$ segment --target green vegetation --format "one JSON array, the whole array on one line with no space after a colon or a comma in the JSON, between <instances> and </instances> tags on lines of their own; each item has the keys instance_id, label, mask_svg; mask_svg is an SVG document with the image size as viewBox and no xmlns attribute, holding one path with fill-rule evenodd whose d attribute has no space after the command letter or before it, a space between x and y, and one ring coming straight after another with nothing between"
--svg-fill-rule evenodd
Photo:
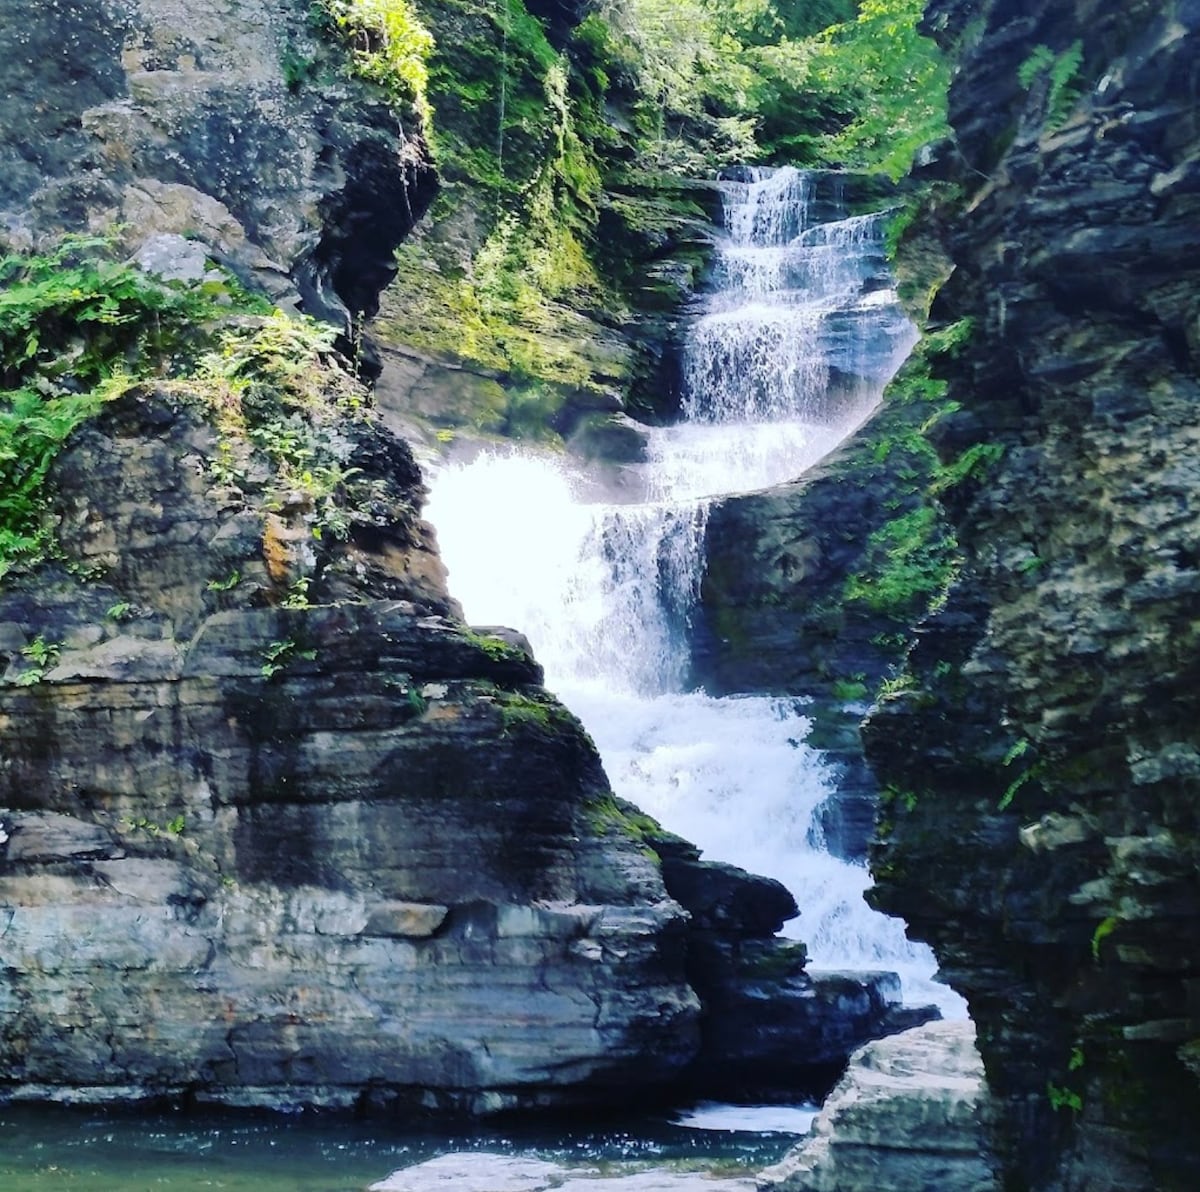
<instances>
[{"instance_id":1,"label":"green vegetation","mask_svg":"<svg viewBox=\"0 0 1200 1192\"><path fill-rule=\"evenodd\" d=\"M923 504L883 524L869 536L865 568L848 579L845 595L848 600L861 601L875 611L906 619L919 602L929 603L946 588L958 565L953 539L938 510L930 504Z\"/></svg>"},{"instance_id":2,"label":"green vegetation","mask_svg":"<svg viewBox=\"0 0 1200 1192\"><path fill-rule=\"evenodd\" d=\"M1119 918L1115 916L1108 916L1099 923L1093 933L1091 941L1091 951L1094 963L1100 964L1101 946L1104 940L1114 933L1120 922Z\"/></svg>"},{"instance_id":3,"label":"green vegetation","mask_svg":"<svg viewBox=\"0 0 1200 1192\"><path fill-rule=\"evenodd\" d=\"M619 800L609 793L589 800L583 808L589 827L594 834L602 835L610 831L616 831L643 845L646 854L657 860L659 855L653 849L654 841L670 834L665 832L658 822L632 805Z\"/></svg>"},{"instance_id":4,"label":"green vegetation","mask_svg":"<svg viewBox=\"0 0 1200 1192\"><path fill-rule=\"evenodd\" d=\"M950 462L942 463L927 437L935 424L958 408L946 395L947 383L937 376L938 362L955 357L969 341L974 328L969 318L926 333L887 391L886 400L911 407L920 414L898 432L875 443L875 457L880 464L886 462L900 483L900 495L891 501L895 514L870 535L858 571L847 578L843 599L860 603L902 625L910 625L941 602L962 565L956 539L942 509L941 498L959 486L977 482L1002 454L1002 447L976 443Z\"/></svg>"},{"instance_id":5,"label":"green vegetation","mask_svg":"<svg viewBox=\"0 0 1200 1192\"><path fill-rule=\"evenodd\" d=\"M380 85L393 103L412 106L420 113L427 113L427 60L433 45L432 38L407 0L316 0L315 17L327 19L350 46L353 73ZM285 71L290 83L302 81L304 74L303 63L292 60L291 71L285 60Z\"/></svg>"},{"instance_id":6,"label":"green vegetation","mask_svg":"<svg viewBox=\"0 0 1200 1192\"><path fill-rule=\"evenodd\" d=\"M124 819L120 821L120 826L126 831L142 831L154 836L163 835L182 836L186 829L186 818L183 814L179 814L162 824L142 816L132 819Z\"/></svg>"},{"instance_id":7,"label":"green vegetation","mask_svg":"<svg viewBox=\"0 0 1200 1192\"><path fill-rule=\"evenodd\" d=\"M902 175L921 144L944 135L948 71L936 47L916 31L924 0L862 0L857 4L832 0L784 5L767 0L610 0L599 8L639 85L638 123L649 155L662 167L699 171L727 162L770 158L801 164L837 163Z\"/></svg>"},{"instance_id":8,"label":"green vegetation","mask_svg":"<svg viewBox=\"0 0 1200 1192\"><path fill-rule=\"evenodd\" d=\"M17 677L16 681L19 686L32 686L42 681L47 671L56 665L61 649L60 644L47 641L43 634L38 634L33 641L21 648L21 653L30 666Z\"/></svg>"},{"instance_id":9,"label":"green vegetation","mask_svg":"<svg viewBox=\"0 0 1200 1192\"><path fill-rule=\"evenodd\" d=\"M70 237L44 253L0 256L0 545L0 574L39 563L56 550L46 488L52 465L74 430L111 402L139 386L149 386L200 407L221 433L219 451L209 465L213 482L236 489L265 512L300 506L314 536L343 536L370 504L376 487L345 464L347 423L365 417L366 389L348 370L334 346L335 331L311 320L286 317L214 270L213 279L190 285L161 281L118 259L114 243L102 237ZM229 590L240 580L237 573L210 583L213 591ZM255 461L268 460L267 479Z\"/></svg>"},{"instance_id":10,"label":"green vegetation","mask_svg":"<svg viewBox=\"0 0 1200 1192\"><path fill-rule=\"evenodd\" d=\"M316 651L312 649L301 650L298 642L294 637L270 642L263 651L263 663L260 669L263 680L271 680L289 665L297 661L312 661L316 659Z\"/></svg>"},{"instance_id":11,"label":"green vegetation","mask_svg":"<svg viewBox=\"0 0 1200 1192\"><path fill-rule=\"evenodd\" d=\"M1046 1087L1049 1101L1053 1110L1058 1111L1066 1109L1074 1113L1080 1112L1083 1107L1083 1101L1080 1094L1069 1088L1059 1086L1049 1081Z\"/></svg>"},{"instance_id":12,"label":"green vegetation","mask_svg":"<svg viewBox=\"0 0 1200 1192\"><path fill-rule=\"evenodd\" d=\"M1005 810L1011 805L1016 794L1030 782L1041 778L1046 771L1046 762L1042 760L1033 760L1026 765L1006 787L998 804L998 810ZM1019 738L1005 754L1001 763L1004 767L1009 767L1019 760L1025 758L1032 747L1032 743L1026 738Z\"/></svg>"},{"instance_id":13,"label":"green vegetation","mask_svg":"<svg viewBox=\"0 0 1200 1192\"><path fill-rule=\"evenodd\" d=\"M202 337L208 321L226 315L234 301L248 308L251 302L234 282L209 282L189 287L158 281L130 264L117 261L110 241L96 237L68 237L43 254L10 253L0 256L0 577L16 564L38 561L49 547L49 531L43 520L46 475L70 433L140 379L168 374Z\"/></svg>"},{"instance_id":14,"label":"green vegetation","mask_svg":"<svg viewBox=\"0 0 1200 1192\"><path fill-rule=\"evenodd\" d=\"M1044 121L1046 128L1052 131L1060 127L1082 94L1083 88L1081 69L1083 58L1083 46L1081 41L1077 41L1061 53L1057 54L1045 44L1038 44L1018 69L1018 81L1023 90L1030 91L1039 83L1045 86Z\"/></svg>"},{"instance_id":15,"label":"green vegetation","mask_svg":"<svg viewBox=\"0 0 1200 1192\"><path fill-rule=\"evenodd\" d=\"M920 142L943 134L946 71L935 45L915 32L920 0L800 0L597 0L580 24L554 34L518 0L449 0L420 10L434 41L428 55L429 134L444 187L427 226L398 250L399 276L385 304L383 332L400 343L507 374L508 396L478 392L461 422L516 435L543 434L567 392L627 385L629 364L590 350L600 323L619 323L654 294L643 267L705 214L675 178L709 176L723 164L760 160L903 171Z\"/></svg>"},{"instance_id":16,"label":"green vegetation","mask_svg":"<svg viewBox=\"0 0 1200 1192\"><path fill-rule=\"evenodd\" d=\"M865 699L868 694L868 688L864 680L865 676L860 674L847 679L836 679L832 685L832 692L834 699L844 703L854 703Z\"/></svg>"},{"instance_id":17,"label":"green vegetation","mask_svg":"<svg viewBox=\"0 0 1200 1192\"><path fill-rule=\"evenodd\" d=\"M818 40L820 51L813 59L812 76L815 89L825 94L843 122L817 143L821 156L857 168L878 168L897 179L906 172L920 146L947 135L946 98L950 70L936 47L917 31L926 0L861 0L856 18L826 30Z\"/></svg>"},{"instance_id":18,"label":"green vegetation","mask_svg":"<svg viewBox=\"0 0 1200 1192\"><path fill-rule=\"evenodd\" d=\"M492 696L500 713L502 724L502 735L507 735L513 730L551 736L564 732L577 732L581 727L571 714L551 695L544 693L531 694L537 689L529 689L530 694L496 688Z\"/></svg>"},{"instance_id":19,"label":"green vegetation","mask_svg":"<svg viewBox=\"0 0 1200 1192\"><path fill-rule=\"evenodd\" d=\"M525 651L495 635L476 633L468 629L465 634L467 641L482 652L493 662L516 662L527 663L529 658Z\"/></svg>"},{"instance_id":20,"label":"green vegetation","mask_svg":"<svg viewBox=\"0 0 1200 1192\"><path fill-rule=\"evenodd\" d=\"M344 367L334 345L336 330L311 320L293 318L278 311L252 321L245 320L214 333L209 350L201 354L188 374L173 386L174 391L205 404L221 435L214 475L218 482L252 490L253 460L265 456L272 464L272 477L261 489L260 504L271 512L286 508L303 513L314 538L344 538L370 501L377 482L366 480L356 468L346 466L345 424L365 417L367 393L363 384ZM211 583L212 590L226 590L238 581L233 578Z\"/></svg>"}]
</instances>

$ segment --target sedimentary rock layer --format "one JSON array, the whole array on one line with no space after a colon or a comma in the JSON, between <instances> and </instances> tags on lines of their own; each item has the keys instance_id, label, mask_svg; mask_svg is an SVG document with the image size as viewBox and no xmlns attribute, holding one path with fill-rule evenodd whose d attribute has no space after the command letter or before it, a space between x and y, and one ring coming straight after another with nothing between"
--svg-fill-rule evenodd
<instances>
[{"instance_id":1,"label":"sedimentary rock layer","mask_svg":"<svg viewBox=\"0 0 1200 1192\"><path fill-rule=\"evenodd\" d=\"M759 1174L758 1184L762 1192L921 1192L932 1188L966 1192L994 1192L998 1188L983 1127L988 1113L988 1096L972 1023L956 1021L929 1024L865 1046L852 1055L846 1073L816 1117L810 1135L778 1164Z\"/></svg>"},{"instance_id":2,"label":"sedimentary rock layer","mask_svg":"<svg viewBox=\"0 0 1200 1192\"><path fill-rule=\"evenodd\" d=\"M1200 536L1200 198L1197 54L1200 8L1193 2L974 4L940 0L929 7L928 23L960 59L951 98L966 203L950 246L957 268L934 309L939 317L974 319L972 333L948 378L962 411L947 423L941 446L948 459L981 442L1004 450L998 462L948 495L968 560L944 610L930 620L911 659L916 688L885 700L869 725L870 758L897 795L889 818L895 829L874 860L881 902L934 944L947 977L968 997L1000 1112L998 1138L1009 1187L1105 1189L1193 1188L1200 1176L1197 989L1200 930L1198 883Z\"/></svg>"}]
</instances>

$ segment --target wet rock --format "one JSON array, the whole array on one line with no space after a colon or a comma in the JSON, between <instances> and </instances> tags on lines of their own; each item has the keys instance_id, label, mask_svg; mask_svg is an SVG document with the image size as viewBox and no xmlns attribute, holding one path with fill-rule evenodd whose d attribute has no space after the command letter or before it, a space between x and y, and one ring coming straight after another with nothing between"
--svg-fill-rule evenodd
<instances>
[{"instance_id":1,"label":"wet rock","mask_svg":"<svg viewBox=\"0 0 1200 1192\"><path fill-rule=\"evenodd\" d=\"M974 1027L968 1022L941 1022L926 1025L867 1045L854 1053L845 1074L815 1119L810 1136L780 1163L759 1173L758 1188L763 1192L922 1192L933 1188L967 1192L997 1192L999 1185L988 1153L984 1124L989 1105L983 1069L974 1041Z\"/></svg>"},{"instance_id":2,"label":"wet rock","mask_svg":"<svg viewBox=\"0 0 1200 1192\"><path fill-rule=\"evenodd\" d=\"M822 1096L840 1072L848 1054L864 1042L939 1017L935 1007L902 1007L900 982L894 973L808 972L805 944L776 936L783 923L799 914L793 897L779 882L748 873L729 864L702 861L695 846L665 833L649 837L660 857L666 890L691 914L687 974L702 1003L701 1049L685 1075L690 1093L748 1100L795 1101L798 1095Z\"/></svg>"},{"instance_id":3,"label":"wet rock","mask_svg":"<svg viewBox=\"0 0 1200 1192\"><path fill-rule=\"evenodd\" d=\"M934 2L926 22L958 59L950 98L967 204L948 241L957 269L937 298L938 317L974 319L973 333L944 373L962 410L945 424L937 447L949 459L978 444L1004 449L983 483L959 485L945 494L967 562L945 608L926 622L910 661L915 687L883 702L867 725L868 756L882 779L904 795L874 859L878 903L935 946L943 973L968 998L997 1105L996 1148L1008 1186L1036 1189L1187 1189L1200 1181L1200 1083L1187 1058L1200 1032L1195 996L1200 952L1195 771L1200 610L1197 598L1200 384L1196 338L1200 205L1186 179L1198 152L1195 79L1200 10L1191 2L1069 5ZM1040 45L1060 67L1080 57L1068 88L1021 84L1022 67Z\"/></svg>"},{"instance_id":4,"label":"wet rock","mask_svg":"<svg viewBox=\"0 0 1200 1192\"><path fill-rule=\"evenodd\" d=\"M544 1160L499 1154L467 1153L447 1155L400 1171L371 1186L371 1192L429 1192L436 1189L454 1188L454 1192L609 1192L752 1192L754 1185L751 1179L669 1171L642 1172L605 1176L594 1170L570 1168Z\"/></svg>"}]
</instances>

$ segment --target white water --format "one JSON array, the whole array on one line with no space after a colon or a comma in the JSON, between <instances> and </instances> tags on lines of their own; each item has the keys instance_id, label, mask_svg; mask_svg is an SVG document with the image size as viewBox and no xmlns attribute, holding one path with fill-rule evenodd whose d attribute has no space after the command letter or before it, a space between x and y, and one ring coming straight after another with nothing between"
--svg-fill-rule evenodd
<instances>
[{"instance_id":1,"label":"white water","mask_svg":"<svg viewBox=\"0 0 1200 1192\"><path fill-rule=\"evenodd\" d=\"M906 942L901 922L874 913L863 902L868 872L831 856L822 845L813 812L831 791L832 775L821 754L803 744L809 725L797 700L756 697L716 698L685 690L687 625L699 591L708 498L777 484L803 473L863 419L909 348L912 335L889 290L878 288L880 222L874 216L812 224L809 176L788 169L753 173L749 182L725 183L725 231L714 270L718 288L694 328L685 352L685 422L651 432L639 503L607 503L596 497L596 479L558 455L524 449L496 450L434 474L427 515L436 527L452 588L471 623L512 625L529 635L551 688L579 715L597 743L614 789L717 858L778 878L792 890L803 913L786 931L806 941L815 967L897 970L909 1001L937 1001L947 1013L962 1013L955 994L930 980L935 966L929 949Z\"/></svg>"}]
</instances>

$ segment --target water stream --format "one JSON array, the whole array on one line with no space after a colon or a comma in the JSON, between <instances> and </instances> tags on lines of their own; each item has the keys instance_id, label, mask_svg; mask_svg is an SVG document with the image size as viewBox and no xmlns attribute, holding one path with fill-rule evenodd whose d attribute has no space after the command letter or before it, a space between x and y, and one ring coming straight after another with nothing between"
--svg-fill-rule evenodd
<instances>
[{"instance_id":1,"label":"water stream","mask_svg":"<svg viewBox=\"0 0 1200 1192\"><path fill-rule=\"evenodd\" d=\"M907 942L901 923L870 910L861 896L870 883L866 868L836 859L824 848L814 812L832 790L833 774L823 756L803 743L809 727L801 700L752 696L716 699L686 688L688 626L700 592L706 512L713 497L760 489L796 477L822 457L868 414L915 339L887 279L880 216L846 217L827 193L816 201L814 175L788 168L745 171L721 184L724 216L714 267L714 288L684 347L683 421L648 431L646 461L624 477L619 495L605 495L594 473L555 454L524 449L487 450L466 464L444 466L433 478L428 517L437 528L453 591L472 623L510 625L525 631L546 671L546 682L581 719L596 742L615 790L703 848L707 856L781 879L795 895L802 914L786 930L807 942L814 967L897 970L909 1001L936 1001L948 1014L962 1013L957 995L932 980L935 964L928 948Z\"/></svg>"},{"instance_id":2,"label":"water stream","mask_svg":"<svg viewBox=\"0 0 1200 1192\"><path fill-rule=\"evenodd\" d=\"M932 956L905 941L900 923L869 911L862 899L868 873L829 856L814 829L813 811L831 790L831 772L821 755L803 744L808 726L799 700L756 697L716 699L685 688L687 626L698 596L708 500L789 480L820 458L869 412L912 337L887 285L877 217L845 218L814 200L812 176L783 170L751 172L724 184L725 224L715 267L716 288L687 345L685 421L649 432L646 462L608 498L598 477L558 456L526 450L492 450L435 474L430 509L451 574L451 587L473 623L513 625L529 634L550 685L583 720L597 742L615 789L718 858L783 879L803 910L793 932L807 941L817 966L898 970L911 1001L936 1000L954 1014L961 1004L932 980ZM95 1192L213 1189L358 1191L390 1171L448 1151L478 1149L630 1170L752 1171L778 1158L802 1129L812 1114L782 1107L750 1112L703 1106L675 1122L589 1123L505 1131L486 1124L465 1132L423 1132L397 1124L216 1115L208 1118L10 1107L0 1111L0 1188L23 1192L72 1186Z\"/></svg>"}]
</instances>

